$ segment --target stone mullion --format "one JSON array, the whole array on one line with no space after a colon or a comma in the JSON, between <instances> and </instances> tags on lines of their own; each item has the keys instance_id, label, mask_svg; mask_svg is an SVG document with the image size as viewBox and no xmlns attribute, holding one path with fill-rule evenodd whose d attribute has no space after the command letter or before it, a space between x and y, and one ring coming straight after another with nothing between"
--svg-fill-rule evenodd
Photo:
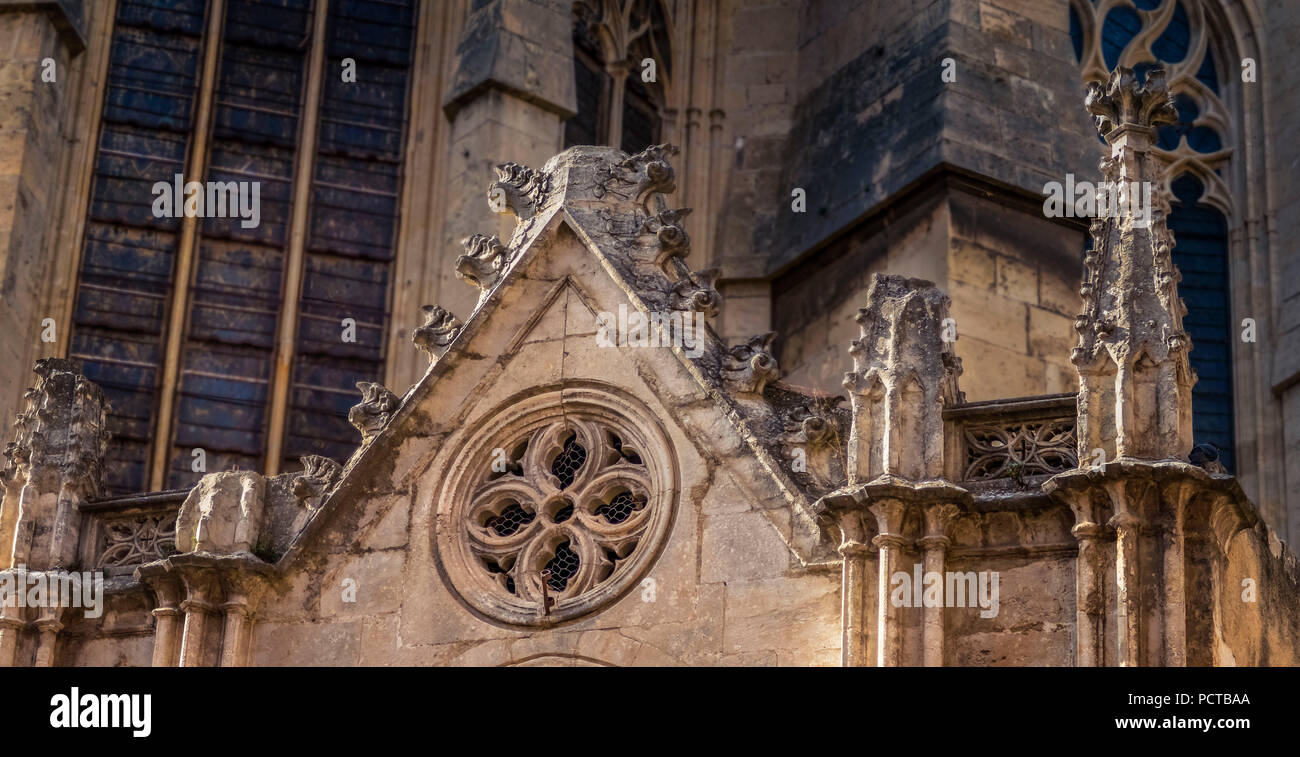
<instances>
[{"instance_id":1,"label":"stone mullion","mask_svg":"<svg viewBox=\"0 0 1300 757\"><path fill-rule=\"evenodd\" d=\"M629 66L625 60L606 62L606 71L611 78L607 114L607 144L623 149L622 141L622 124L626 84L626 80L629 74Z\"/></svg>"},{"instance_id":2,"label":"stone mullion","mask_svg":"<svg viewBox=\"0 0 1300 757\"><path fill-rule=\"evenodd\" d=\"M150 489L156 491L165 488L173 425L173 416L180 367L181 349L187 320L189 296L197 248L199 218L183 215L179 240L175 249L175 271L170 301L165 345L160 368L159 403L155 421L150 476ZM186 164L185 182L203 180L207 162L226 4L225 0L212 0L208 11L200 85L195 101L195 119L192 129L193 140Z\"/></svg>"},{"instance_id":3,"label":"stone mullion","mask_svg":"<svg viewBox=\"0 0 1300 757\"><path fill-rule=\"evenodd\" d=\"M291 386L299 306L303 275L312 183L312 174L315 164L320 104L322 98L329 0L317 0L314 12L306 91L303 108L300 112L300 138L295 159L289 242L286 253L285 278L279 320L275 364L270 384L266 450L264 469L267 476L278 474L282 462L288 399Z\"/></svg>"}]
</instances>

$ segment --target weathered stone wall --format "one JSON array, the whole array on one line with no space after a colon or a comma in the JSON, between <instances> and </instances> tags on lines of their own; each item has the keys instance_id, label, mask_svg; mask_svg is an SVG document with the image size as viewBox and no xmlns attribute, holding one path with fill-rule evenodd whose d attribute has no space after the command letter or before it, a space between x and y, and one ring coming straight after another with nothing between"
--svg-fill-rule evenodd
<instances>
[{"instance_id":1,"label":"weathered stone wall","mask_svg":"<svg viewBox=\"0 0 1300 757\"><path fill-rule=\"evenodd\" d=\"M773 324L782 334L780 356L792 382L836 393L849 359L841 347L855 330L852 318L864 297L872 274L885 271L934 280L951 296L957 351L966 366L960 383L971 401L1074 391L1076 382L1068 357L1074 338L1072 323L1080 303L1078 257L1083 247L1083 229L1044 218L1033 200L992 201L977 192L975 182L955 176L932 182L880 216L858 226L832 245L775 282Z\"/></svg>"},{"instance_id":2,"label":"weathered stone wall","mask_svg":"<svg viewBox=\"0 0 1300 757\"><path fill-rule=\"evenodd\" d=\"M42 319L52 318L55 339L64 340L68 327L58 303L47 302L47 280L54 255L49 241L58 234L58 211L70 186L63 161L73 134L66 128L84 78L74 62L86 59L78 34L61 34L58 25L66 25L66 16L52 7L0 7L0 49L5 51L0 63L0 295L7 325L0 339L0 423L8 429L20 407L29 368L37 357L52 354L57 344L42 342ZM46 58L53 62L56 81L42 80Z\"/></svg>"},{"instance_id":3,"label":"weathered stone wall","mask_svg":"<svg viewBox=\"0 0 1300 757\"><path fill-rule=\"evenodd\" d=\"M1263 326L1261 343L1271 352L1273 370L1266 382L1280 397L1284 442L1284 448L1275 452L1288 461L1300 460L1300 257L1289 240L1300 238L1300 217L1286 210L1300 204L1300 183L1295 179L1300 170L1300 142L1296 117L1300 110L1300 83L1295 66L1289 64L1289 56L1300 42L1300 7L1282 0L1262 0L1259 4L1264 23L1266 52L1275 57L1273 62L1261 64L1259 79L1265 87L1267 119L1263 129L1268 136L1270 183L1270 222L1266 232L1273 241L1278 255L1276 285L1267 293L1277 309L1277 319L1274 327ZM1281 500L1285 502L1286 522L1277 524L1283 538L1291 545L1300 544L1300 465L1288 464ZM1264 187L1256 185L1256 191L1262 194Z\"/></svg>"}]
</instances>

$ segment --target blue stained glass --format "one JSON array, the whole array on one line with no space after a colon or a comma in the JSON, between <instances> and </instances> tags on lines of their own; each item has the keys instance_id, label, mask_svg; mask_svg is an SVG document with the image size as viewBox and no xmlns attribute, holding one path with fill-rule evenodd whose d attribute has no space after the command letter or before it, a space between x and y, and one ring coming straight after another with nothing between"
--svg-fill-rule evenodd
<instances>
[{"instance_id":1,"label":"blue stained glass","mask_svg":"<svg viewBox=\"0 0 1300 757\"><path fill-rule=\"evenodd\" d=\"M1107 67L1112 70L1115 68L1125 47L1142 29L1142 21L1136 11L1126 7L1117 7L1108 12L1102 27L1101 42L1103 58Z\"/></svg>"},{"instance_id":2,"label":"blue stained glass","mask_svg":"<svg viewBox=\"0 0 1300 757\"><path fill-rule=\"evenodd\" d=\"M1165 29L1152 45L1152 53L1161 61L1172 63L1180 62L1186 58L1190 40L1189 23L1187 15L1182 3L1178 3L1175 8L1174 14Z\"/></svg>"},{"instance_id":3,"label":"blue stained glass","mask_svg":"<svg viewBox=\"0 0 1300 757\"><path fill-rule=\"evenodd\" d=\"M1233 335L1228 287L1228 252L1226 222L1217 210L1197 203L1205 187L1192 174L1182 174L1171 184L1176 201L1168 218L1168 224L1175 236L1174 263L1184 275L1178 290L1189 312L1183 322L1194 346L1188 359L1200 378L1193 389L1193 429L1195 443L1210 442L1221 450L1220 460L1230 472L1234 470L1233 453L1234 440L1230 356Z\"/></svg>"},{"instance_id":4,"label":"blue stained glass","mask_svg":"<svg viewBox=\"0 0 1300 757\"><path fill-rule=\"evenodd\" d=\"M1219 94L1218 74L1212 50L1207 48L1202 65L1196 74L1196 78L1208 87L1214 94Z\"/></svg>"},{"instance_id":5,"label":"blue stained glass","mask_svg":"<svg viewBox=\"0 0 1300 757\"><path fill-rule=\"evenodd\" d=\"M1190 147L1198 152L1207 153L1219 150L1222 145L1220 137L1212 128L1205 126L1192 126L1199 115L1199 109L1193 99L1185 94L1178 94L1175 99L1175 103L1180 121L1175 125L1163 126L1158 129L1158 146L1165 150L1173 150L1177 148L1182 136L1186 136Z\"/></svg>"}]
</instances>

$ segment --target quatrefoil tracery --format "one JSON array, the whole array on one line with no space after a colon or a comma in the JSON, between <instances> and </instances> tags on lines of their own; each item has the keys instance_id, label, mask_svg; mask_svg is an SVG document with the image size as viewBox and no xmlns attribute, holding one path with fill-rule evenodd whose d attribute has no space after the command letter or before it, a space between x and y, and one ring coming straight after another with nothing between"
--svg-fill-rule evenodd
<instances>
[{"instance_id":1,"label":"quatrefoil tracery","mask_svg":"<svg viewBox=\"0 0 1300 757\"><path fill-rule=\"evenodd\" d=\"M527 434L509 447L508 462L485 472L467 513L466 529L471 549L501 589L530 603L542 603L542 573L547 570L547 592L559 601L581 595L607 581L635 551L649 525L654 506L652 477L642 460L642 452L606 426L588 418L569 417Z\"/></svg>"}]
</instances>

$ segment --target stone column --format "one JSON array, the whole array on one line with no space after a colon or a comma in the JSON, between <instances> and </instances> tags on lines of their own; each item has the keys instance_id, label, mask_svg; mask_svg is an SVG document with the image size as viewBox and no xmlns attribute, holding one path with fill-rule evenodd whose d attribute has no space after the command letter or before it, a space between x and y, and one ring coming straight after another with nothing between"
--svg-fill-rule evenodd
<instances>
[{"instance_id":1,"label":"stone column","mask_svg":"<svg viewBox=\"0 0 1300 757\"><path fill-rule=\"evenodd\" d=\"M155 598L155 607L152 611L155 621L152 667L177 667L177 642L181 627L181 613L178 607L181 595L181 589L174 576L168 573L169 567L164 563L152 563L138 568L135 575L137 579L151 588Z\"/></svg>"},{"instance_id":2,"label":"stone column","mask_svg":"<svg viewBox=\"0 0 1300 757\"><path fill-rule=\"evenodd\" d=\"M879 533L871 542L879 549L877 657L877 667L896 667L902 665L902 645L901 608L895 607L890 596L890 578L898 571L902 556L910 542L902 533L906 505L898 499L877 499L869 508L875 517Z\"/></svg>"},{"instance_id":3,"label":"stone column","mask_svg":"<svg viewBox=\"0 0 1300 757\"><path fill-rule=\"evenodd\" d=\"M34 667L52 667L54 663L56 647L59 633L64 627L58 617L47 612L35 624L39 635Z\"/></svg>"},{"instance_id":4,"label":"stone column","mask_svg":"<svg viewBox=\"0 0 1300 757\"><path fill-rule=\"evenodd\" d=\"M16 657L19 639L26 624L21 617L21 609L16 607L0 606L0 667L12 667L16 665Z\"/></svg>"},{"instance_id":5,"label":"stone column","mask_svg":"<svg viewBox=\"0 0 1300 757\"><path fill-rule=\"evenodd\" d=\"M946 553L951 544L948 534L952 523L960 512L958 506L951 504L934 504L924 508L925 536L917 541L923 552L923 567L925 574L935 573L943 576L946 569ZM943 667L945 658L944 605L935 607L925 606L922 629L923 665L930 667Z\"/></svg>"},{"instance_id":6,"label":"stone column","mask_svg":"<svg viewBox=\"0 0 1300 757\"><path fill-rule=\"evenodd\" d=\"M1140 659L1141 586L1138 565L1138 542L1141 520L1131 512L1121 511L1111 518L1110 525L1116 530L1116 571L1118 632L1117 655L1118 664L1122 667L1138 666Z\"/></svg>"},{"instance_id":7,"label":"stone column","mask_svg":"<svg viewBox=\"0 0 1300 757\"><path fill-rule=\"evenodd\" d=\"M204 663L204 644L208 615L215 610L215 600L218 595L219 587L211 571L199 568L190 568L179 571L185 587L186 597L179 605L184 617L184 623L180 647L179 667L202 667Z\"/></svg>"},{"instance_id":8,"label":"stone column","mask_svg":"<svg viewBox=\"0 0 1300 757\"><path fill-rule=\"evenodd\" d=\"M1099 546L1099 538L1104 532L1103 526L1089 520L1081 520L1071 530L1079 545L1076 563L1076 665L1082 667L1095 667L1104 664L1102 645L1104 634L1103 603Z\"/></svg>"},{"instance_id":9,"label":"stone column","mask_svg":"<svg viewBox=\"0 0 1300 757\"><path fill-rule=\"evenodd\" d=\"M236 568L223 571L221 579L226 601L220 606L225 618L220 667L242 667L248 665L249 643L252 625L251 618L264 587L262 575Z\"/></svg>"},{"instance_id":10,"label":"stone column","mask_svg":"<svg viewBox=\"0 0 1300 757\"><path fill-rule=\"evenodd\" d=\"M841 597L842 667L868 666L871 660L866 614L868 609L867 592L868 561L870 557L874 518L866 508L865 500L852 494L837 495L832 493L813 504L816 516L821 524L838 542L837 551L842 558Z\"/></svg>"}]
</instances>

